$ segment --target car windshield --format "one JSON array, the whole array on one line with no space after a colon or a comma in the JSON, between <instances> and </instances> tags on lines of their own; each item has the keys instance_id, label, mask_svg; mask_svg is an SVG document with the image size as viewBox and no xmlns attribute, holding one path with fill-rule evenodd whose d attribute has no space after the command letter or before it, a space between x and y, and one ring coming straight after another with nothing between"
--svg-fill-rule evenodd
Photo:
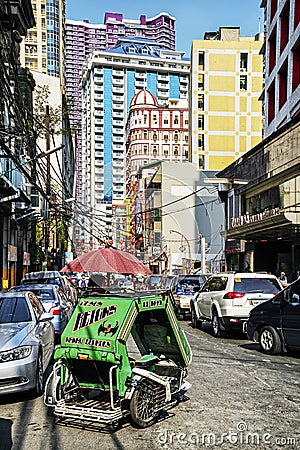
<instances>
[{"instance_id":1,"label":"car windshield","mask_svg":"<svg viewBox=\"0 0 300 450\"><path fill-rule=\"evenodd\" d=\"M186 277L184 278L179 280L177 285L176 288L176 293L179 294L191 294L195 292L195 288L199 288L200 286L199 280L197 276L197 278L192 278Z\"/></svg>"},{"instance_id":2,"label":"car windshield","mask_svg":"<svg viewBox=\"0 0 300 450\"><path fill-rule=\"evenodd\" d=\"M42 302L53 301L55 298L52 290L38 289L30 289Z\"/></svg>"},{"instance_id":3,"label":"car windshield","mask_svg":"<svg viewBox=\"0 0 300 450\"><path fill-rule=\"evenodd\" d=\"M2 324L7 323L28 322L32 320L31 314L26 301L23 297L11 297L7 298L0 298L0 323Z\"/></svg>"},{"instance_id":4,"label":"car windshield","mask_svg":"<svg viewBox=\"0 0 300 450\"><path fill-rule=\"evenodd\" d=\"M281 287L276 279L270 278L271 279L265 278L235 278L234 285L234 291L237 292L256 293L273 294L279 292L281 289Z\"/></svg>"}]
</instances>

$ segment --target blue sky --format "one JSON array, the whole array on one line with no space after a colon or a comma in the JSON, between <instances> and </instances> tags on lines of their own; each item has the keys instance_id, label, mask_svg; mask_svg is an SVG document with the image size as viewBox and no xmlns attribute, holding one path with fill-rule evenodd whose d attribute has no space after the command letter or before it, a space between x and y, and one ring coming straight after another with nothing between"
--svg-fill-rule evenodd
<instances>
[{"instance_id":1,"label":"blue sky","mask_svg":"<svg viewBox=\"0 0 300 450\"><path fill-rule=\"evenodd\" d=\"M128 19L138 19L142 13L150 18L156 15L160 12L167 12L176 18L176 50L185 51L189 57L192 39L202 39L205 32L218 30L220 26L236 26L241 28L241 36L253 36L263 29L263 9L260 8L261 0L152 0L144 2L139 0L66 0L67 15L67 19L80 20L88 19L92 23L103 23L104 16L105 12L114 12L123 13L123 16Z\"/></svg>"}]
</instances>

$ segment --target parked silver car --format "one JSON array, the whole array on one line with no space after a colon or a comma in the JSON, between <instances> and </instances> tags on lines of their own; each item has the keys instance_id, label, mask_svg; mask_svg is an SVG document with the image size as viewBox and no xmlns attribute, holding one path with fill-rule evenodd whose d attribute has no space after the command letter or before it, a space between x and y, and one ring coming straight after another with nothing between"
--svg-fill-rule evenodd
<instances>
[{"instance_id":1,"label":"parked silver car","mask_svg":"<svg viewBox=\"0 0 300 450\"><path fill-rule=\"evenodd\" d=\"M29 285L20 285L12 287L9 291L24 291L22 292L28 291L32 292L38 297L46 311L53 315L52 323L53 322L55 334L58 336L60 336L69 320L73 312L74 308L74 303L68 300L65 293L58 285L44 284L31 284Z\"/></svg>"},{"instance_id":2,"label":"parked silver car","mask_svg":"<svg viewBox=\"0 0 300 450\"><path fill-rule=\"evenodd\" d=\"M20 392L27 390L33 390L36 395L41 395L43 390L43 375L48 365L54 350L54 330L52 320L53 316L45 311L40 301L33 293L27 292L0 292L0 394L8 394Z\"/></svg>"},{"instance_id":3,"label":"parked silver car","mask_svg":"<svg viewBox=\"0 0 300 450\"><path fill-rule=\"evenodd\" d=\"M74 303L74 305L77 303L78 297L77 291L73 285L68 279L68 278L57 271L40 271L34 272L26 273L22 279L20 283L24 285L41 284L56 285L60 286L65 293L68 299Z\"/></svg>"}]
</instances>

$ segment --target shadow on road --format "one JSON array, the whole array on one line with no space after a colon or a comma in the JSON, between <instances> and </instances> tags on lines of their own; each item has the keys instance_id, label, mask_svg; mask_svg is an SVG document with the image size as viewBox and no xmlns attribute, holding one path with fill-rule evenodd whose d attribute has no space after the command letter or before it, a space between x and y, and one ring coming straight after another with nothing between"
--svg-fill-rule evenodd
<instances>
[{"instance_id":1,"label":"shadow on road","mask_svg":"<svg viewBox=\"0 0 300 450\"><path fill-rule=\"evenodd\" d=\"M11 434L12 428L12 420L0 418L0 427L1 445L0 443L1 450L8 450L12 449L12 432Z\"/></svg>"}]
</instances>

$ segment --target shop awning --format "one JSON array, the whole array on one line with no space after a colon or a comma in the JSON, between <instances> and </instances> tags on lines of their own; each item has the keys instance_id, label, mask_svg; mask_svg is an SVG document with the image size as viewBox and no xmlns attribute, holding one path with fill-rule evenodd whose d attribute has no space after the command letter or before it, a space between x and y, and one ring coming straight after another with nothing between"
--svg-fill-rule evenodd
<instances>
[{"instance_id":1,"label":"shop awning","mask_svg":"<svg viewBox=\"0 0 300 450\"><path fill-rule=\"evenodd\" d=\"M0 204L11 202L23 202L29 205L31 201L27 195L20 189L14 186L14 185L8 178L3 175L0 175L0 187L1 185L0 194Z\"/></svg>"}]
</instances>

